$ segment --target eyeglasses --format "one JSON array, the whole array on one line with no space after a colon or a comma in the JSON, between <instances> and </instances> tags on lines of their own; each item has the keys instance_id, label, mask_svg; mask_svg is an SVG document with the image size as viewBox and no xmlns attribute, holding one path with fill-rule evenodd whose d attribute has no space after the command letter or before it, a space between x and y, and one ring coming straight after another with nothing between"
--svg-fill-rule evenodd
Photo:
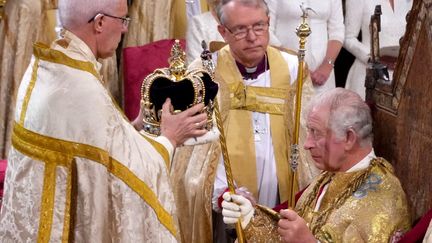
<instances>
[{"instance_id":1,"label":"eyeglasses","mask_svg":"<svg viewBox=\"0 0 432 243\"><path fill-rule=\"evenodd\" d=\"M269 24L268 22L259 22L249 26L239 26L232 29L228 28L227 26L223 25L231 34L233 34L236 40L240 40L246 38L249 32L249 30L252 30L253 31L255 35L260 36L264 35L268 30Z\"/></svg>"},{"instance_id":2,"label":"eyeglasses","mask_svg":"<svg viewBox=\"0 0 432 243\"><path fill-rule=\"evenodd\" d=\"M123 26L127 28L129 24L129 23L131 20L131 18L127 16L125 17L120 17L114 16L107 14L103 13L99 13L97 14L89 20L88 19L88 23L92 22L93 21L99 16L105 16L113 18L120 19L122 22Z\"/></svg>"}]
</instances>

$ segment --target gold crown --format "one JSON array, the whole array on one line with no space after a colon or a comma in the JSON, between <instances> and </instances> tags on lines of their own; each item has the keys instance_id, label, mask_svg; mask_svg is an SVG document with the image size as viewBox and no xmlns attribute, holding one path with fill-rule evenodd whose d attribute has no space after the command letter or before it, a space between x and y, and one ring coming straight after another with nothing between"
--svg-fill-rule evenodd
<instances>
[{"instance_id":1,"label":"gold crown","mask_svg":"<svg viewBox=\"0 0 432 243\"><path fill-rule=\"evenodd\" d=\"M156 136L160 135L161 110L163 104L167 98L170 98L175 113L183 111L191 107L196 104L204 103L207 114L207 121L205 128L209 131L213 126L213 116L214 102L218 89L218 85L214 82L211 74L207 71L203 69L199 69L187 70L185 60L185 54L180 45L179 41L176 40L171 50L171 56L169 59L169 68L165 68L157 69L143 80L141 87L141 108L143 111L143 117L144 126L143 131L148 134Z\"/></svg>"}]
</instances>

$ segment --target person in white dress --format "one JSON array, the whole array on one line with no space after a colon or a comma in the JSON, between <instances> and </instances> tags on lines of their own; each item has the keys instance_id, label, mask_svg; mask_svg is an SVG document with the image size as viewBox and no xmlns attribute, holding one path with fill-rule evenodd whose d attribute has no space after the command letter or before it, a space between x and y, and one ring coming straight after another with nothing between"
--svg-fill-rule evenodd
<instances>
[{"instance_id":1,"label":"person in white dress","mask_svg":"<svg viewBox=\"0 0 432 243\"><path fill-rule=\"evenodd\" d=\"M345 31L345 38L344 47L357 58L349 71L345 87L358 93L364 100L365 96L365 85L364 87L368 59L370 58L370 33L369 29L370 19L373 14L376 5L381 5L382 14L381 19L380 48L388 46L399 46L399 41L405 31L406 22L405 17L407 13L411 8L412 4L412 0L372 0L366 1L346 0ZM357 38L360 32L361 29L361 43Z\"/></svg>"},{"instance_id":2,"label":"person in white dress","mask_svg":"<svg viewBox=\"0 0 432 243\"><path fill-rule=\"evenodd\" d=\"M313 11L309 11L308 22L312 31L306 42L306 54L305 59L311 72L311 76L315 89L316 93L318 93L335 87L334 63L339 53L343 43L344 37L344 29L342 5L341 0L331 0L327 1L317 0L295 0L289 1L273 0L269 0L268 3L270 10L270 19L274 20L270 22L270 31L274 33L283 47L295 50L299 49L299 42L296 33L296 28L301 22L301 18L302 12L300 6L304 1L305 7L313 8Z\"/></svg>"},{"instance_id":3,"label":"person in white dress","mask_svg":"<svg viewBox=\"0 0 432 243\"><path fill-rule=\"evenodd\" d=\"M211 10L198 15L193 16L188 22L188 26L186 34L186 50L187 60L189 64L194 60L199 57L202 51L201 43L203 39L208 43L211 41L223 41L222 37L217 30L218 23L216 15L214 10L220 0L208 0L207 2Z\"/></svg>"}]
</instances>

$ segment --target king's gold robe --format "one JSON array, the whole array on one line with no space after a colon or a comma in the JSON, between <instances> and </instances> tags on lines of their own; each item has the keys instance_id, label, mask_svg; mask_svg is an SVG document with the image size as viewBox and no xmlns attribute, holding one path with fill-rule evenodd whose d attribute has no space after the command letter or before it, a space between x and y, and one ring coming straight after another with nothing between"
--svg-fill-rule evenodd
<instances>
[{"instance_id":1,"label":"king's gold robe","mask_svg":"<svg viewBox=\"0 0 432 243\"><path fill-rule=\"evenodd\" d=\"M301 196L295 208L297 213L304 218L313 234L321 243L328 242L391 242L392 238L405 233L410 227L410 220L406 197L399 181L393 173L391 165L382 158L374 158L368 168L353 172L340 172L336 173L324 172L307 188ZM249 242L279 242L280 238L277 232L277 222L272 220L260 210L244 231ZM328 190L324 195L318 211L314 211L321 189L328 183Z\"/></svg>"}]
</instances>

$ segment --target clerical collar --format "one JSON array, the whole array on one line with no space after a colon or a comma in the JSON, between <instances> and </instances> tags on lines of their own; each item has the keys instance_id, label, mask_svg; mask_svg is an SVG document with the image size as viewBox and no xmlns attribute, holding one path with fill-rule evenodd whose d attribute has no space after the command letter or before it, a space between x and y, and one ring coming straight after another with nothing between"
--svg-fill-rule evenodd
<instances>
[{"instance_id":1,"label":"clerical collar","mask_svg":"<svg viewBox=\"0 0 432 243\"><path fill-rule=\"evenodd\" d=\"M263 73L267 70L269 69L269 64L267 59L265 55L256 67L248 68L236 61L237 66L244 80L252 79L257 79L259 75Z\"/></svg>"}]
</instances>

